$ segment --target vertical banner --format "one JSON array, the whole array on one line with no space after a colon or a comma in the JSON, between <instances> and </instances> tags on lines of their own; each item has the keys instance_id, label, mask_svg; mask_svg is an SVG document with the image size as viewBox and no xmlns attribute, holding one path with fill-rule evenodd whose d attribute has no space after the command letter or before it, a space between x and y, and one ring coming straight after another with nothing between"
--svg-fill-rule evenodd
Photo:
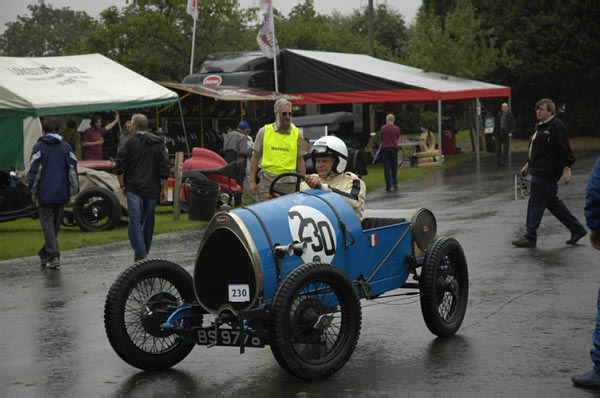
<instances>
[{"instance_id":1,"label":"vertical banner","mask_svg":"<svg viewBox=\"0 0 600 398\"><path fill-rule=\"evenodd\" d=\"M273 58L274 66L274 72L275 92L278 92L278 83L277 62L276 58L278 54L278 46L275 34L275 30L273 14L273 7L272 0L260 0L260 5L262 12L263 18L257 34L257 42L265 57L269 58Z\"/></svg>"},{"instance_id":2,"label":"vertical banner","mask_svg":"<svg viewBox=\"0 0 600 398\"><path fill-rule=\"evenodd\" d=\"M272 9L272 4L270 0L261 0L260 5L263 17L259 29L257 36L257 42L265 57L269 58L273 58L273 54L275 53L277 45L275 41L275 33Z\"/></svg>"},{"instance_id":3,"label":"vertical banner","mask_svg":"<svg viewBox=\"0 0 600 398\"><path fill-rule=\"evenodd\" d=\"M191 15L193 19L193 31L191 51L190 64L190 74L194 73L193 72L193 65L195 45L196 26L198 17L198 10L199 0L188 0L187 5L187 13Z\"/></svg>"}]
</instances>

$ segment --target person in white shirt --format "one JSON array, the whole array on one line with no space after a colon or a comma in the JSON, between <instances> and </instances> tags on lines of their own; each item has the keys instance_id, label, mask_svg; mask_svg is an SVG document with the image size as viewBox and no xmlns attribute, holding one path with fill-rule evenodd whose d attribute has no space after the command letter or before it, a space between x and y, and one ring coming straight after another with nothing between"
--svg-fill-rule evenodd
<instances>
[{"instance_id":1,"label":"person in white shirt","mask_svg":"<svg viewBox=\"0 0 600 398\"><path fill-rule=\"evenodd\" d=\"M306 181L301 183L300 190L315 189L320 189L336 193L346 200L352 207L361 221L364 208L364 203L366 196L366 185L358 176L353 173L345 171L348 157L348 151L344 142L336 136L325 136L318 139L314 144L310 151L317 174L306 175Z\"/></svg>"}]
</instances>

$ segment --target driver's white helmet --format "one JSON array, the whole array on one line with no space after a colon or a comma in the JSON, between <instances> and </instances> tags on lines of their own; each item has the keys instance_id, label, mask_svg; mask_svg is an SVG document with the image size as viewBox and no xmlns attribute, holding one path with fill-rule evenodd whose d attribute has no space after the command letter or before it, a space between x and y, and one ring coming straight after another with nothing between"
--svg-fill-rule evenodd
<instances>
[{"instance_id":1,"label":"driver's white helmet","mask_svg":"<svg viewBox=\"0 0 600 398\"><path fill-rule=\"evenodd\" d=\"M315 159L320 156L333 156L335 159L332 170L338 173L342 173L346 170L348 155L348 151L346 145L340 138L333 136L325 136L318 139L313 145L310 151L314 163L316 163Z\"/></svg>"}]
</instances>

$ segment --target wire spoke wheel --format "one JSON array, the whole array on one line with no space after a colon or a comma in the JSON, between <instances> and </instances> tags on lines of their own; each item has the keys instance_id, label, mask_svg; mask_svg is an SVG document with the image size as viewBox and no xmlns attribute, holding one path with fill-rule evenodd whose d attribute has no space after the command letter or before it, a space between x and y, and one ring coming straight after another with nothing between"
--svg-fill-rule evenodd
<instances>
[{"instance_id":1,"label":"wire spoke wheel","mask_svg":"<svg viewBox=\"0 0 600 398\"><path fill-rule=\"evenodd\" d=\"M361 323L361 314L358 296L348 276L340 269L332 265L319 263L311 263L302 266L291 272L278 288L275 294L270 311L270 338L273 354L283 368L297 377L308 380L328 377L339 370L350 358L358 340Z\"/></svg>"},{"instance_id":2,"label":"wire spoke wheel","mask_svg":"<svg viewBox=\"0 0 600 398\"><path fill-rule=\"evenodd\" d=\"M170 281L161 278L149 277L139 282L132 288L125 305L124 317L125 329L133 344L143 351L150 353L165 353L177 345L176 335L169 332L161 331L160 327L183 300L180 294Z\"/></svg>"},{"instance_id":3,"label":"wire spoke wheel","mask_svg":"<svg viewBox=\"0 0 600 398\"><path fill-rule=\"evenodd\" d=\"M453 316L455 316L458 310L458 305L461 293L459 281L456 274L456 265L452 263L448 258L439 267L436 287L438 306L438 312L441 318L447 322L451 320Z\"/></svg>"},{"instance_id":4,"label":"wire spoke wheel","mask_svg":"<svg viewBox=\"0 0 600 398\"><path fill-rule=\"evenodd\" d=\"M342 318L348 316L348 311L343 312L339 304L339 299L328 284L316 282L309 282L301 288L299 294L294 300L290 310L288 331L293 349L299 357L309 363L317 364L326 362L337 353L343 336L346 332L348 322L343 322Z\"/></svg>"},{"instance_id":5,"label":"wire spoke wheel","mask_svg":"<svg viewBox=\"0 0 600 398\"><path fill-rule=\"evenodd\" d=\"M451 238L438 238L427 249L420 280L420 296L422 313L427 326L432 333L442 337L451 336L459 329L465 316L468 298L468 274L467 265L464 253L459 243Z\"/></svg>"},{"instance_id":6,"label":"wire spoke wheel","mask_svg":"<svg viewBox=\"0 0 600 398\"><path fill-rule=\"evenodd\" d=\"M169 368L184 359L194 347L193 343L182 340L175 332L162 330L161 326L184 301L190 303L194 301L193 285L191 275L181 267L176 264L161 259L149 259L137 263L125 270L112 285L106 299L104 318L107 336L115 352L126 362L133 366L146 370L157 370ZM182 321L185 327L189 324L202 325L202 317Z\"/></svg>"}]
</instances>

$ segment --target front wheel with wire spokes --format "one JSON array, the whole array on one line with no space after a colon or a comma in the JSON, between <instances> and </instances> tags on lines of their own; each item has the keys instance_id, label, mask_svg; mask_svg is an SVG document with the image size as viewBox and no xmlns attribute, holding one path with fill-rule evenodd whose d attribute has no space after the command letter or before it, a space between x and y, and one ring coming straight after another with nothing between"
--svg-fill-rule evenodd
<instances>
[{"instance_id":1,"label":"front wheel with wire spokes","mask_svg":"<svg viewBox=\"0 0 600 398\"><path fill-rule=\"evenodd\" d=\"M168 318L184 301L190 303L194 300L193 285L191 275L176 263L158 259L152 259L139 262L125 270L112 285L106 298L104 315L105 329L109 340L114 350L123 360L131 365L144 370L157 370L169 368L184 359L194 347L193 343L182 341L174 332L161 330L161 326ZM194 324L202 322L202 319L194 320Z\"/></svg>"},{"instance_id":2,"label":"front wheel with wire spokes","mask_svg":"<svg viewBox=\"0 0 600 398\"><path fill-rule=\"evenodd\" d=\"M468 297L468 273L466 259L461 246L455 239L442 237L431 243L426 252L420 280L420 293L421 309L426 325L433 334L442 337L446 337L454 335L461 325L465 315Z\"/></svg>"},{"instance_id":3,"label":"front wheel with wire spokes","mask_svg":"<svg viewBox=\"0 0 600 398\"><path fill-rule=\"evenodd\" d=\"M361 310L358 295L348 275L338 267L322 263L309 263L297 268L289 274L276 290L269 312L270 342L272 351L276 359L285 370L302 379L310 380L328 377L342 368L352 355L357 343L361 326Z\"/></svg>"}]
</instances>

